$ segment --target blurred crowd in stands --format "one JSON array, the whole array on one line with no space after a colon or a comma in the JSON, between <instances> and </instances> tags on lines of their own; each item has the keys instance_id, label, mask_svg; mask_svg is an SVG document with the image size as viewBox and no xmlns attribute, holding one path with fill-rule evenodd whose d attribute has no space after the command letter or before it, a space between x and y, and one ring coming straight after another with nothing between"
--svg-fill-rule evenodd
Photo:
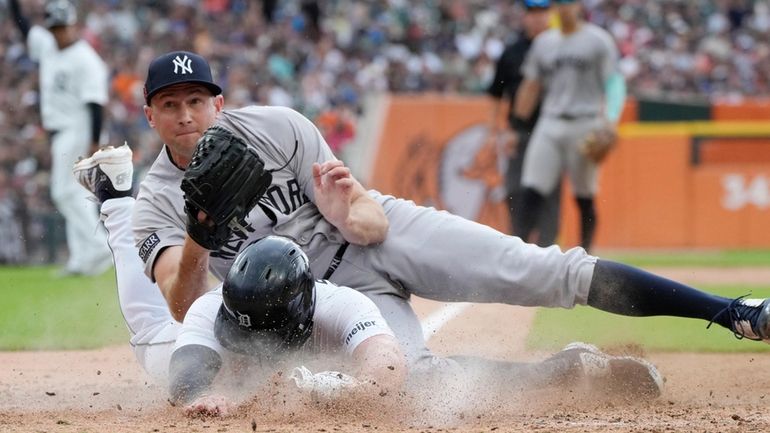
<instances>
[{"instance_id":1,"label":"blurred crowd in stands","mask_svg":"<svg viewBox=\"0 0 770 433\"><path fill-rule=\"evenodd\" d=\"M386 92L444 92L483 93L494 73L494 62L520 26L521 6L513 0L366 0L285 1L213 0L81 0L77 3L83 38L89 41L112 69L112 99L108 106L106 144L120 144L125 140L133 147L139 171L151 163L161 145L143 117L142 84L149 60L170 49L188 49L207 56L225 93L226 107L260 104L292 106L315 121L336 152L341 152L356 134L356 119L361 115L366 94ZM631 95L715 98L770 95L770 0L584 0L590 20L608 29L617 39L622 55L622 66ZM29 61L21 38L4 5L0 7L0 206L0 263L54 262L62 231L48 196L49 145L39 125L36 66ZM21 1L27 14L40 20L43 0Z\"/></svg>"}]
</instances>

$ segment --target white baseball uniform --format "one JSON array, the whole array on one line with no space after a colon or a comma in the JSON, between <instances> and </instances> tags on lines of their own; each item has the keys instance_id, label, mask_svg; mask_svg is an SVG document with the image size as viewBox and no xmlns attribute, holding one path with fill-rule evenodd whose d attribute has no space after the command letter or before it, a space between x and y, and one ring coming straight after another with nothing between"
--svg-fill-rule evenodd
<instances>
[{"instance_id":1,"label":"white baseball uniform","mask_svg":"<svg viewBox=\"0 0 770 433\"><path fill-rule=\"evenodd\" d=\"M130 334L130 345L142 368L154 379L162 383L167 381L170 357L181 324L173 319L159 287L143 274L142 265L133 242L131 224L131 216L135 200L131 197L108 199L101 207L101 216L108 235L108 241L114 260L119 303L121 311Z\"/></svg>"},{"instance_id":2,"label":"white baseball uniform","mask_svg":"<svg viewBox=\"0 0 770 433\"><path fill-rule=\"evenodd\" d=\"M324 281L316 281L316 302L313 317L313 329L310 337L298 351L307 354L351 355L358 345L370 337L381 335L394 335L377 308L366 296L350 288L337 286ZM214 290L210 291L199 298L193 303L185 317L183 325L179 333L174 350L187 345L201 345L216 351L226 362L233 354L222 347L215 335L214 324L222 302L221 285Z\"/></svg>"},{"instance_id":3,"label":"white baseball uniform","mask_svg":"<svg viewBox=\"0 0 770 433\"><path fill-rule=\"evenodd\" d=\"M72 167L79 157L87 155L92 139L91 118L87 104L93 102L104 106L108 99L108 68L91 46L85 40L80 40L63 49L59 49L52 34L42 26L33 26L29 31L27 42L30 57L39 63L41 116L43 127L51 134L52 148L51 192L52 200L65 220L69 257L66 267L69 271L86 274L102 272L109 266L110 258L105 241L105 236L98 223L98 213L94 203L86 199L88 194L71 175Z\"/></svg>"},{"instance_id":4,"label":"white baseball uniform","mask_svg":"<svg viewBox=\"0 0 770 433\"><path fill-rule=\"evenodd\" d=\"M556 246L541 248L458 216L371 191L370 195L382 205L391 226L383 243L369 246L350 245L344 250L345 241L339 231L322 217L314 203L312 163L333 160L334 156L316 127L302 115L288 108L251 106L221 112L216 123L239 136L256 149L269 169L281 167L289 160L288 166L274 173L271 187L247 218L246 233L235 233L221 249L210 253L210 270L221 280L239 251L262 237L273 235L288 237L300 245L308 256L314 275L363 292L377 305L401 344L412 370L422 367L430 368L449 361L434 356L426 347L419 322L408 301L410 294L441 301L497 302L519 305L565 307L586 303L596 258L579 248L563 252ZM184 172L171 161L168 150L164 148L142 182L134 213L134 234L146 272L150 277L159 252L165 247L183 244L186 231L183 193L180 186ZM289 161L297 145L296 157Z\"/></svg>"}]
</instances>

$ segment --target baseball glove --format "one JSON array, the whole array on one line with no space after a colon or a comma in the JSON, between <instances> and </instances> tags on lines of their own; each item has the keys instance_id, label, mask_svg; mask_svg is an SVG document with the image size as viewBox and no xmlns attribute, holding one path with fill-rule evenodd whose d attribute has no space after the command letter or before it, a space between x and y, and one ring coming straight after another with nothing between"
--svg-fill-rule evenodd
<instances>
[{"instance_id":1,"label":"baseball glove","mask_svg":"<svg viewBox=\"0 0 770 433\"><path fill-rule=\"evenodd\" d=\"M199 141L184 175L181 185L184 195L188 235L200 245L209 250L216 250L226 243L234 230L244 231L245 218L265 192L271 183L272 173L264 169L264 162L253 148L225 128L214 126L205 131ZM199 222L199 211L203 212L209 217Z\"/></svg>"},{"instance_id":2,"label":"baseball glove","mask_svg":"<svg viewBox=\"0 0 770 433\"><path fill-rule=\"evenodd\" d=\"M598 164L603 161L616 144L617 140L617 133L613 127L609 126L604 126L588 133L580 145L580 151L584 156Z\"/></svg>"}]
</instances>

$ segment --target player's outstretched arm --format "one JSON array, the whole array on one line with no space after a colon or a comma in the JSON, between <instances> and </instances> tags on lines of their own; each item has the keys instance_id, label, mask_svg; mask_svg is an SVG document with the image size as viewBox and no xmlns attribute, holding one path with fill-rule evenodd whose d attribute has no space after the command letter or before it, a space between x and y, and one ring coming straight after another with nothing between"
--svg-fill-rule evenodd
<instances>
[{"instance_id":1,"label":"player's outstretched arm","mask_svg":"<svg viewBox=\"0 0 770 433\"><path fill-rule=\"evenodd\" d=\"M182 322L188 310L194 301L210 289L208 279L208 269L209 251L199 245L187 236L183 246L172 246L164 249L156 260L153 270L154 276L167 302L171 313L175 320Z\"/></svg>"},{"instance_id":2,"label":"player's outstretched arm","mask_svg":"<svg viewBox=\"0 0 770 433\"><path fill-rule=\"evenodd\" d=\"M173 352L169 366L169 385L170 401L175 405L184 405L185 414L189 416L226 416L230 410L231 404L224 397L209 393L209 389L222 365L221 357L213 350L205 346L192 344L180 347Z\"/></svg>"},{"instance_id":3,"label":"player's outstretched arm","mask_svg":"<svg viewBox=\"0 0 770 433\"><path fill-rule=\"evenodd\" d=\"M369 196L364 188L352 175L349 168L344 166L343 161L333 160L322 164L314 163L313 167L314 189L316 205L323 216L340 231L347 241L355 244L366 245L382 242L387 234L389 224L381 205Z\"/></svg>"},{"instance_id":4,"label":"player's outstretched arm","mask_svg":"<svg viewBox=\"0 0 770 433\"><path fill-rule=\"evenodd\" d=\"M370 337L357 346L352 355L357 369L356 377L363 382L361 386L355 389L357 394L363 394L375 397L377 396L394 395L403 388L407 374L407 366L405 357L396 338L386 334L381 334Z\"/></svg>"},{"instance_id":5,"label":"player's outstretched arm","mask_svg":"<svg viewBox=\"0 0 770 433\"><path fill-rule=\"evenodd\" d=\"M384 334L369 337L357 346L352 355L355 369L354 376L337 371L322 371L314 374L304 366L294 368L289 378L301 392L306 392L315 399L326 401L356 401L367 400L381 402L383 397L390 395L395 396L403 388L406 376L406 364L404 356L395 338L389 335Z\"/></svg>"}]
</instances>

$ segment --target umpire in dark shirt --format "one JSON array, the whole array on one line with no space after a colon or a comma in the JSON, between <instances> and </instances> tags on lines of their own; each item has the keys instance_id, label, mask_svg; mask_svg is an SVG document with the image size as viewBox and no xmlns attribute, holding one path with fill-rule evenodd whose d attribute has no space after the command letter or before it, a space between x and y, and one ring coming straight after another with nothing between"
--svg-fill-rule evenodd
<instances>
[{"instance_id":1,"label":"umpire in dark shirt","mask_svg":"<svg viewBox=\"0 0 770 433\"><path fill-rule=\"evenodd\" d=\"M548 28L550 16L550 0L524 0L525 12L523 19L523 29L513 43L507 46L496 64L495 76L487 92L494 100L492 118L492 136L499 136L496 126L499 111L507 99L507 120L514 133L512 138L511 155L506 175L506 185L512 229L516 227L516 209L520 204L521 189L520 182L522 167L527 144L538 117L539 107L531 119L525 121L513 118L513 104L517 90L523 78L520 70L533 39L540 33ZM554 244L558 233L560 202L560 188L557 187L544 206L538 222L536 243L541 246L548 246ZM525 241L536 241L533 239L525 239Z\"/></svg>"}]
</instances>

